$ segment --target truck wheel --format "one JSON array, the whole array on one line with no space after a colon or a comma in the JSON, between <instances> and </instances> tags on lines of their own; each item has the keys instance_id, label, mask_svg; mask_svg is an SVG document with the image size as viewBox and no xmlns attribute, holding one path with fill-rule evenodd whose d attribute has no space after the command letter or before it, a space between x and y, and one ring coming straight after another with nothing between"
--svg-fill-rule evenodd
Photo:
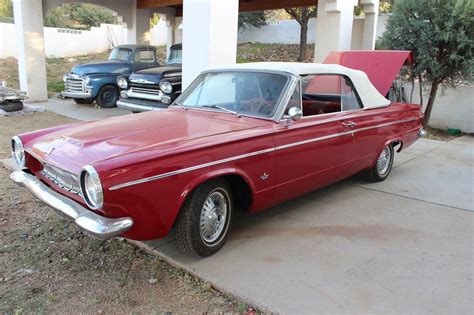
<instances>
[{"instance_id":1,"label":"truck wheel","mask_svg":"<svg viewBox=\"0 0 474 315\"><path fill-rule=\"evenodd\" d=\"M385 180L389 175L393 165L394 155L394 147L390 144L385 146L378 158L374 166L366 171L366 175L367 179L373 182L379 182Z\"/></svg>"},{"instance_id":2,"label":"truck wheel","mask_svg":"<svg viewBox=\"0 0 474 315\"><path fill-rule=\"evenodd\" d=\"M8 101L4 103L0 103L0 110L2 110L6 112L10 112L19 111L23 109L23 103L20 101Z\"/></svg>"},{"instance_id":3,"label":"truck wheel","mask_svg":"<svg viewBox=\"0 0 474 315\"><path fill-rule=\"evenodd\" d=\"M117 87L113 85L104 85L100 90L97 96L96 101L99 106L103 108L111 108L116 106L116 102L118 101L119 97L119 92Z\"/></svg>"},{"instance_id":4,"label":"truck wheel","mask_svg":"<svg viewBox=\"0 0 474 315\"><path fill-rule=\"evenodd\" d=\"M86 99L79 98L75 98L73 99L76 104L92 104L94 100L95 99L89 98L84 98Z\"/></svg>"},{"instance_id":5,"label":"truck wheel","mask_svg":"<svg viewBox=\"0 0 474 315\"><path fill-rule=\"evenodd\" d=\"M194 192L188 197L178 216L176 224L176 230L177 242L180 248L187 254L205 257L209 256L217 252L224 244L227 238L233 210L234 204L230 187L224 180L214 180L205 183L196 188Z\"/></svg>"}]
</instances>

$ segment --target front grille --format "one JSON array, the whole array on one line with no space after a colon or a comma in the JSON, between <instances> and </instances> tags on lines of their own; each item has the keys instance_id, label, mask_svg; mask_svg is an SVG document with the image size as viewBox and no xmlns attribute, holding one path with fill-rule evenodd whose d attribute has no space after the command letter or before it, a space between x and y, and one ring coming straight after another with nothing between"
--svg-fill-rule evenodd
<instances>
[{"instance_id":1,"label":"front grille","mask_svg":"<svg viewBox=\"0 0 474 315\"><path fill-rule=\"evenodd\" d=\"M79 182L79 178L77 175L73 174L52 166L48 165L44 165L40 173L49 180L55 185L66 191L70 192L77 195L81 195L81 191Z\"/></svg>"},{"instance_id":2,"label":"front grille","mask_svg":"<svg viewBox=\"0 0 474 315\"><path fill-rule=\"evenodd\" d=\"M66 79L65 86L65 90L68 92L78 92L82 93L85 92L84 89L83 79L79 78L73 78L69 77Z\"/></svg>"},{"instance_id":3,"label":"front grille","mask_svg":"<svg viewBox=\"0 0 474 315\"><path fill-rule=\"evenodd\" d=\"M161 96L162 94L161 90L157 89L143 88L135 87L131 87L130 90L134 93L139 93L144 94L157 96Z\"/></svg>"}]
</instances>

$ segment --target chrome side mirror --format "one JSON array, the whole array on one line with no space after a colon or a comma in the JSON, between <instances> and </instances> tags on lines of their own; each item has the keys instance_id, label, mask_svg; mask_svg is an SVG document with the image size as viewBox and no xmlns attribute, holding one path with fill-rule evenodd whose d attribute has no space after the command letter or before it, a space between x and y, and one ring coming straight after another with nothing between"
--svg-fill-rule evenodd
<instances>
[{"instance_id":1,"label":"chrome side mirror","mask_svg":"<svg viewBox=\"0 0 474 315\"><path fill-rule=\"evenodd\" d=\"M296 121L300 120L302 118L303 114L301 109L297 107L293 107L288 110L288 116L289 116L291 120Z\"/></svg>"}]
</instances>

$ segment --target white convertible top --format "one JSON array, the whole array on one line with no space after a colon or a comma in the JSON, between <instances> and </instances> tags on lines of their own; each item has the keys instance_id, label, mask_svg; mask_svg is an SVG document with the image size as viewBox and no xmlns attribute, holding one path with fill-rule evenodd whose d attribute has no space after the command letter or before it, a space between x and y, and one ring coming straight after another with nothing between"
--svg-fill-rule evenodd
<instances>
[{"instance_id":1,"label":"white convertible top","mask_svg":"<svg viewBox=\"0 0 474 315\"><path fill-rule=\"evenodd\" d=\"M334 64L305 63L287 62L256 62L254 63L244 63L221 67L210 68L207 70L251 70L280 71L289 73L297 76L311 74L340 74L349 77L354 85L363 104L364 108L376 108L390 106L390 101L380 94L370 81L365 73L361 71Z\"/></svg>"}]
</instances>

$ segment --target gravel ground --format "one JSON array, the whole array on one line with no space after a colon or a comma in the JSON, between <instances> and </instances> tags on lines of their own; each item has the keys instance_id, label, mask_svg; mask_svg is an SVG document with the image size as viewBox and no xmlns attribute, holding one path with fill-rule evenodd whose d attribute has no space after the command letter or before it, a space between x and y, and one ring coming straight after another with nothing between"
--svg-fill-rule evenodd
<instances>
[{"instance_id":1,"label":"gravel ground","mask_svg":"<svg viewBox=\"0 0 474 315\"><path fill-rule=\"evenodd\" d=\"M58 217L51 209L35 199L26 189L18 187L8 179L8 171L0 167L0 313L60 313L64 314L81 313L89 314L106 313L160 313L169 312L189 314L198 313L246 312L249 306L231 299L215 291L207 284L194 279L180 270L170 266L158 257L150 256L125 241L117 239L103 242L87 237L75 228L73 224ZM0 117L0 158L7 158L9 154L9 140L12 135L22 132L44 128L74 121L69 118L46 112L17 117Z\"/></svg>"}]
</instances>

